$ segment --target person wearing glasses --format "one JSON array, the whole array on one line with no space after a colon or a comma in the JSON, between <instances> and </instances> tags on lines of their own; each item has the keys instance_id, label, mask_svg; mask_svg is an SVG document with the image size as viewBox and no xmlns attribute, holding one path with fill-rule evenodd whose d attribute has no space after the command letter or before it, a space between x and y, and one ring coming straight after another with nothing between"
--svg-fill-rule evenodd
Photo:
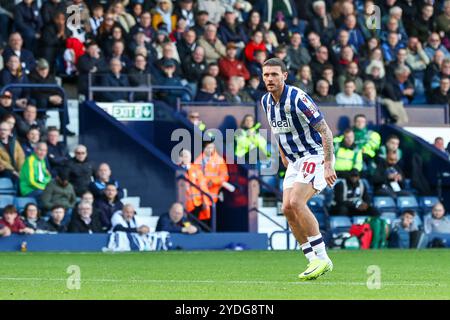
<instances>
[{"instance_id":1,"label":"person wearing glasses","mask_svg":"<svg viewBox=\"0 0 450 320\"><path fill-rule=\"evenodd\" d=\"M69 169L69 181L73 186L75 190L77 197L80 197L84 192L88 191L90 183L95 174L95 168L93 163L88 160L88 153L87 148L83 145L78 145L74 151L75 156L68 161L67 166Z\"/></svg>"}]
</instances>

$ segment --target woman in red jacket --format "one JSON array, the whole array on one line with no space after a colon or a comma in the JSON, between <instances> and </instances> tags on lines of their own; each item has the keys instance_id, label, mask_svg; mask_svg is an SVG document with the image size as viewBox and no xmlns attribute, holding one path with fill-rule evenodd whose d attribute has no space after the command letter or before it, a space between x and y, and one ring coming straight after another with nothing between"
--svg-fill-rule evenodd
<instances>
[{"instance_id":1,"label":"woman in red jacket","mask_svg":"<svg viewBox=\"0 0 450 320\"><path fill-rule=\"evenodd\" d=\"M251 40L248 43L245 48L245 56L247 60L247 61L252 62L254 61L254 52L257 50L266 51L266 49L265 45L263 41L263 35L262 31L258 30L254 31L256 32L253 32Z\"/></svg>"}]
</instances>

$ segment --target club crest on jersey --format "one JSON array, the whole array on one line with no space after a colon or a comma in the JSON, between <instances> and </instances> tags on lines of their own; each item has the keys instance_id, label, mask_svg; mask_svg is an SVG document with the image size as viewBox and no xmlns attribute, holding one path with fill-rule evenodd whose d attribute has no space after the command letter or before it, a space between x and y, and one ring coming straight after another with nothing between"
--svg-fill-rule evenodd
<instances>
[{"instance_id":1,"label":"club crest on jersey","mask_svg":"<svg viewBox=\"0 0 450 320\"><path fill-rule=\"evenodd\" d=\"M271 126L276 133L290 132L291 130L291 122L289 118L288 118L284 120L271 120Z\"/></svg>"}]
</instances>

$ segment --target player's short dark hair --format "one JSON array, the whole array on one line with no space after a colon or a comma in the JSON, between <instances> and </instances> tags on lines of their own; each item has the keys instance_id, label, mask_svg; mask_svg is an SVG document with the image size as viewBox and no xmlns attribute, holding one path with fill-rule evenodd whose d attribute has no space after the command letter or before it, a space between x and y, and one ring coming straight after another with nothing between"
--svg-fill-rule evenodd
<instances>
[{"instance_id":1,"label":"player's short dark hair","mask_svg":"<svg viewBox=\"0 0 450 320\"><path fill-rule=\"evenodd\" d=\"M282 72L288 72L288 70L285 63L280 59L278 58L272 58L267 60L263 63L263 67L270 66L278 66L280 67Z\"/></svg>"},{"instance_id":2,"label":"player's short dark hair","mask_svg":"<svg viewBox=\"0 0 450 320\"><path fill-rule=\"evenodd\" d=\"M367 119L366 115L362 114L357 114L356 116L355 114L353 121L354 119L354 123L358 118L362 118Z\"/></svg>"},{"instance_id":3,"label":"player's short dark hair","mask_svg":"<svg viewBox=\"0 0 450 320\"><path fill-rule=\"evenodd\" d=\"M344 130L343 135L345 135L349 133L353 133L353 129L349 128L348 128Z\"/></svg>"},{"instance_id":4,"label":"player's short dark hair","mask_svg":"<svg viewBox=\"0 0 450 320\"><path fill-rule=\"evenodd\" d=\"M57 209L63 209L64 211L65 212L66 212L66 208L63 206L59 204L57 204L53 206L52 205L51 210L52 212Z\"/></svg>"}]
</instances>

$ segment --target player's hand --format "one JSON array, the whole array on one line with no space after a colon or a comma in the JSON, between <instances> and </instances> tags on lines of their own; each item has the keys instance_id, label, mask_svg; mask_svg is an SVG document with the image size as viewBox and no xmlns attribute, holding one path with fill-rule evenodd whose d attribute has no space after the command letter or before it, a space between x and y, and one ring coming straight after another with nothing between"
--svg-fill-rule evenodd
<instances>
[{"instance_id":1,"label":"player's hand","mask_svg":"<svg viewBox=\"0 0 450 320\"><path fill-rule=\"evenodd\" d=\"M324 173L325 179L328 185L328 186L333 187L333 186L337 179L336 173L333 167L331 162L328 161L324 163Z\"/></svg>"}]
</instances>

